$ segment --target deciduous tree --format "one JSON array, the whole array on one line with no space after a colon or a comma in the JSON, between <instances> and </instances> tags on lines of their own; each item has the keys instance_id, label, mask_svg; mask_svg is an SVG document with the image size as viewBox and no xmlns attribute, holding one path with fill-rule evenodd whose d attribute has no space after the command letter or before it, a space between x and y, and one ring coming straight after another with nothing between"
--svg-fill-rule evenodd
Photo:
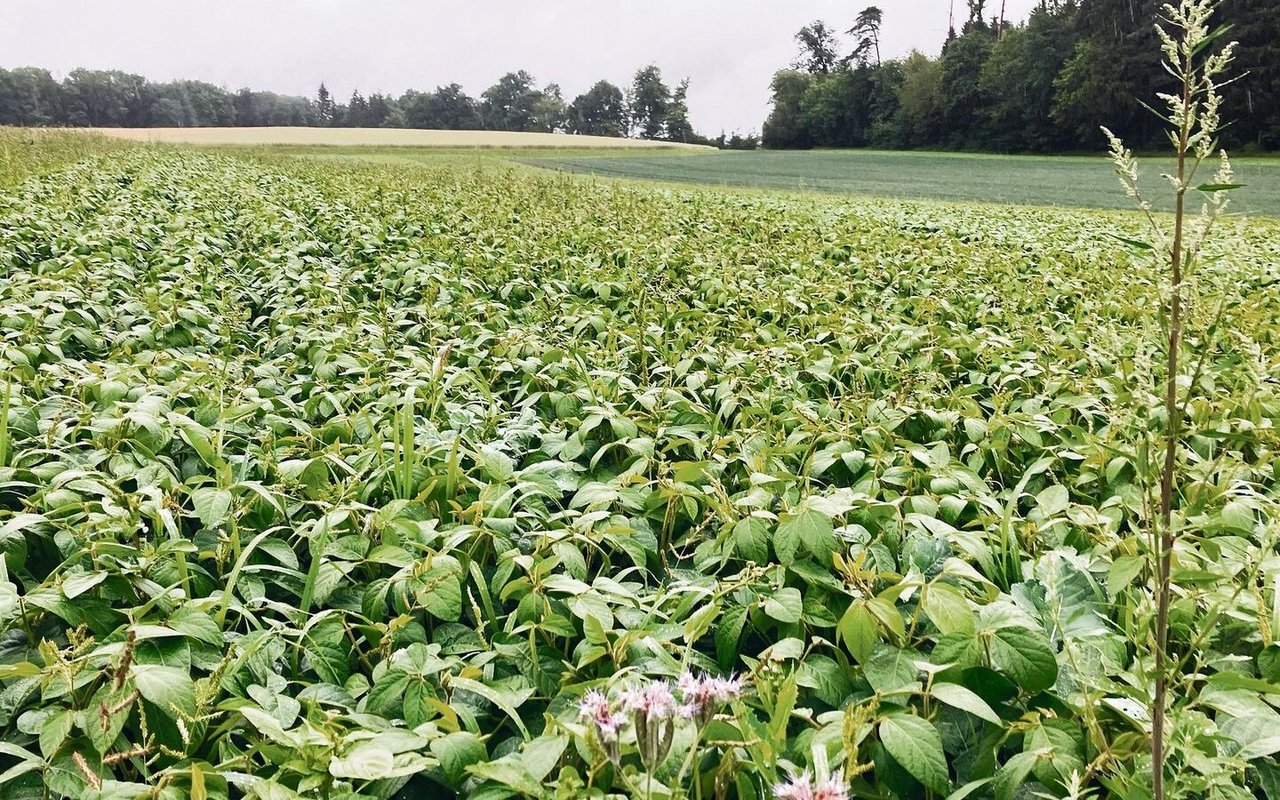
<instances>
[{"instance_id":1,"label":"deciduous tree","mask_svg":"<svg viewBox=\"0 0 1280 800\"><path fill-rule=\"evenodd\" d=\"M622 90L607 81L602 80L593 85L589 90L576 98L569 106L568 113L571 132L584 135L619 137L625 136L627 123L627 108Z\"/></svg>"},{"instance_id":2,"label":"deciduous tree","mask_svg":"<svg viewBox=\"0 0 1280 800\"><path fill-rule=\"evenodd\" d=\"M812 74L829 74L837 67L839 42L836 35L823 20L816 20L800 29L795 38L801 49L792 67Z\"/></svg>"}]
</instances>

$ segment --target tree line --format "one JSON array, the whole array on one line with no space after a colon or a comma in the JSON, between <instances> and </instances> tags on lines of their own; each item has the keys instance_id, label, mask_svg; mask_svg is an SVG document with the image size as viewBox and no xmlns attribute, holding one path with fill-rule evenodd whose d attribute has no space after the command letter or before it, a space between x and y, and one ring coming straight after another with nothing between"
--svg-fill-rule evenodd
<instances>
[{"instance_id":1,"label":"tree line","mask_svg":"<svg viewBox=\"0 0 1280 800\"><path fill-rule=\"evenodd\" d=\"M1009 24L1001 12L988 16L987 0L965 0L958 19L953 1L952 26L939 58L915 51L904 58L881 60L879 46L884 13L874 5L857 16L843 35L821 19L796 34L800 54L790 68L777 72L771 82L772 110L762 130L764 145L776 148L855 147L959 149L1034 152L1096 151L1105 145L1098 128L1104 123L1128 142L1143 149L1164 146L1159 121L1145 110L1140 100L1171 89L1174 80L1162 69L1155 25L1165 0L1043 0L1024 23ZM1273 0L1223 0L1217 20L1230 26L1225 38L1240 42L1234 73L1240 77L1223 89L1231 123L1221 133L1224 145L1237 149L1280 150L1280 4Z\"/></svg>"},{"instance_id":2,"label":"tree line","mask_svg":"<svg viewBox=\"0 0 1280 800\"><path fill-rule=\"evenodd\" d=\"M569 101L555 82L539 87L533 75L523 70L507 73L475 99L454 83L428 91L409 90L397 97L379 92L364 96L357 90L343 103L321 84L314 99L243 88L233 93L207 82L188 80L156 83L136 74L115 70L74 69L60 82L47 70L33 67L0 70L0 125L90 127L249 127L272 126L371 127L566 133L612 137L629 137L726 146L755 146L755 140L737 136L709 139L697 134L689 120L687 78L670 87L655 64L637 70L630 85L623 88L603 80Z\"/></svg>"}]
</instances>

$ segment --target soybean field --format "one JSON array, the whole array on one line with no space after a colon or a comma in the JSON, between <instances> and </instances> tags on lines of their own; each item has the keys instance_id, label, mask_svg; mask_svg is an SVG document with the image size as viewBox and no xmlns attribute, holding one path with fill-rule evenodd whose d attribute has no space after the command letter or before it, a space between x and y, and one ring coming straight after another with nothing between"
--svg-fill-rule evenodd
<instances>
[{"instance_id":1,"label":"soybean field","mask_svg":"<svg viewBox=\"0 0 1280 800\"><path fill-rule=\"evenodd\" d=\"M98 144L97 150L44 160L0 190L0 790L4 798L743 798L848 796L883 798L1142 797L1149 779L1151 563L1144 555L1163 412L1160 267L1133 246L1147 223L1131 213L660 185L558 173L494 158L313 159L272 152ZM1280 787L1280 597L1275 590L1280 437L1280 223L1227 217L1209 240L1188 321L1191 386L1178 505L1190 533L1178 540L1168 651L1176 656L1173 761L1179 788L1202 797L1245 798ZM1263 191L1241 201L1274 211ZM734 155L681 160L733 165Z\"/></svg>"}]
</instances>

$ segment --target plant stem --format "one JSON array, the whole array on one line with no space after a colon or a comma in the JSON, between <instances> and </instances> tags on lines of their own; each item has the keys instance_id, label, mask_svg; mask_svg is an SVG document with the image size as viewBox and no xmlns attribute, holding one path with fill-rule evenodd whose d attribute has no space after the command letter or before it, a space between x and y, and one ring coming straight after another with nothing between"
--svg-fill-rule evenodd
<instances>
[{"instance_id":1,"label":"plant stem","mask_svg":"<svg viewBox=\"0 0 1280 800\"><path fill-rule=\"evenodd\" d=\"M1167 430L1165 455L1160 487L1160 518L1161 534L1159 538L1155 667L1156 681L1152 715L1153 800L1164 800L1165 723L1168 683L1166 667L1168 636L1168 616L1171 597L1171 563L1175 538L1172 523L1172 509L1177 451L1181 424L1177 385L1182 331L1183 236L1185 219L1186 165L1191 122L1192 74L1192 56L1188 53L1184 62L1182 96L1184 110L1179 131L1176 179L1175 233L1171 249L1171 294L1166 369L1165 405Z\"/></svg>"}]
</instances>

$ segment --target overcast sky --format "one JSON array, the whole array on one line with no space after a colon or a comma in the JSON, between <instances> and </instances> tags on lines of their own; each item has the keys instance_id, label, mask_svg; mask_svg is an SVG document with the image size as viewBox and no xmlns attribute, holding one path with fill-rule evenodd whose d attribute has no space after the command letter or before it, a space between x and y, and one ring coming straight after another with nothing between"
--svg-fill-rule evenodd
<instances>
[{"instance_id":1,"label":"overcast sky","mask_svg":"<svg viewBox=\"0 0 1280 800\"><path fill-rule=\"evenodd\" d=\"M344 102L352 90L393 92L457 82L476 96L505 72L525 68L541 82L559 82L568 100L603 77L623 86L639 66L657 62L670 84L689 76L691 119L702 133L758 129L766 114L770 75L795 57L794 32L817 17L844 31L867 0L421 0L0 0L0 66L42 65L60 77L75 67L118 68L161 81L179 78L201 79L233 89L244 86L312 97L321 80ZM882 50L886 59L918 48L935 55L945 37L951 0L878 0L885 15ZM1022 19L1039 0L1006 0L1009 19ZM965 0L956 0L958 16L964 14ZM989 17L1000 0L988 0Z\"/></svg>"}]
</instances>

